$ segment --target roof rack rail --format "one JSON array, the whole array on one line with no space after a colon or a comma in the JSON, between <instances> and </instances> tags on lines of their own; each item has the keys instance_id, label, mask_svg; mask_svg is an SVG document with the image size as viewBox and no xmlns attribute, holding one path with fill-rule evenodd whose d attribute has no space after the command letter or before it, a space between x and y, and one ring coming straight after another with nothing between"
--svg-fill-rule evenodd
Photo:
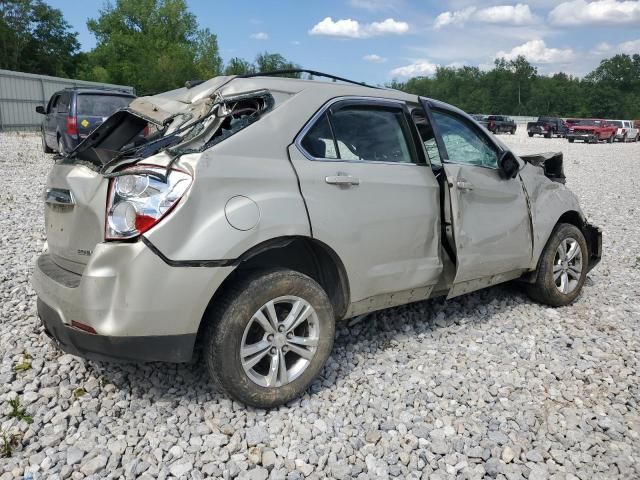
<instances>
[{"instance_id":1,"label":"roof rack rail","mask_svg":"<svg viewBox=\"0 0 640 480\"><path fill-rule=\"evenodd\" d=\"M282 70L278 70L238 75L237 78L248 78L260 76L273 76L297 73L307 73L314 76L329 78L335 80L376 89L380 89L380 87L367 84L364 82L359 82L333 75L317 71L306 69L284 69Z\"/></svg>"},{"instance_id":2,"label":"roof rack rail","mask_svg":"<svg viewBox=\"0 0 640 480\"><path fill-rule=\"evenodd\" d=\"M97 90L111 91L128 93L132 93L133 87L114 87L99 85L89 85L75 84L75 85L63 88L62 90L74 90L78 89Z\"/></svg>"}]
</instances>

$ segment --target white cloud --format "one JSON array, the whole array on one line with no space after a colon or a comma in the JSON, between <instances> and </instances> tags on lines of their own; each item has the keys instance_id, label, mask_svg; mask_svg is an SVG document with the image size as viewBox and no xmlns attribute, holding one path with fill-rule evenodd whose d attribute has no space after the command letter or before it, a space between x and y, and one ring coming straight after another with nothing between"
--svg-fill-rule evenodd
<instances>
[{"instance_id":1,"label":"white cloud","mask_svg":"<svg viewBox=\"0 0 640 480\"><path fill-rule=\"evenodd\" d=\"M266 40L270 37L269 36L266 32L258 32L250 35L251 40L252 39L259 40Z\"/></svg>"},{"instance_id":2,"label":"white cloud","mask_svg":"<svg viewBox=\"0 0 640 480\"><path fill-rule=\"evenodd\" d=\"M640 24L640 1L634 1L600 0L589 2L582 0L573 0L557 5L549 14L549 19L552 24L564 26L575 26L589 24Z\"/></svg>"},{"instance_id":3,"label":"white cloud","mask_svg":"<svg viewBox=\"0 0 640 480\"><path fill-rule=\"evenodd\" d=\"M388 18L381 22L375 22L365 27L365 31L366 31L371 35L379 35L394 34L399 35L407 33L409 30L409 25L405 22L397 21L391 18Z\"/></svg>"},{"instance_id":4,"label":"white cloud","mask_svg":"<svg viewBox=\"0 0 640 480\"><path fill-rule=\"evenodd\" d=\"M532 40L521 45L514 47L510 52L501 51L496 54L496 58L502 57L508 60L513 60L519 55L523 55L529 62L544 64L558 64L570 62L574 59L574 53L572 49L568 49L548 48L543 40Z\"/></svg>"},{"instance_id":5,"label":"white cloud","mask_svg":"<svg viewBox=\"0 0 640 480\"><path fill-rule=\"evenodd\" d=\"M640 54L640 39L624 42L618 45L619 50L623 53L630 54L628 55L636 54Z\"/></svg>"},{"instance_id":6,"label":"white cloud","mask_svg":"<svg viewBox=\"0 0 640 480\"><path fill-rule=\"evenodd\" d=\"M589 52L595 55L603 55L609 53L613 48L609 43L605 42L602 42L598 44Z\"/></svg>"},{"instance_id":7,"label":"white cloud","mask_svg":"<svg viewBox=\"0 0 640 480\"><path fill-rule=\"evenodd\" d=\"M383 63L387 61L387 58L381 56L376 54L368 54L363 57L364 60L369 62L376 63Z\"/></svg>"},{"instance_id":8,"label":"white cloud","mask_svg":"<svg viewBox=\"0 0 640 480\"><path fill-rule=\"evenodd\" d=\"M301 42L297 40L293 40L292 42L291 40L291 44L295 46L297 46L301 45Z\"/></svg>"},{"instance_id":9,"label":"white cloud","mask_svg":"<svg viewBox=\"0 0 640 480\"><path fill-rule=\"evenodd\" d=\"M484 8L478 8L474 6L467 7L456 11L446 11L437 16L433 27L437 29L450 25L462 25L468 21L493 24L516 25L527 25L535 22L536 18L531 11L529 6L525 4L517 4L515 5L501 5Z\"/></svg>"},{"instance_id":10,"label":"white cloud","mask_svg":"<svg viewBox=\"0 0 640 480\"><path fill-rule=\"evenodd\" d=\"M409 25L405 22L397 21L391 18L386 19L381 22L374 22L370 24L360 24L357 20L347 19L341 19L334 21L331 17L327 17L312 27L312 29L307 32L311 35L318 35L348 38L363 38L393 34L403 34L409 32Z\"/></svg>"},{"instance_id":11,"label":"white cloud","mask_svg":"<svg viewBox=\"0 0 640 480\"><path fill-rule=\"evenodd\" d=\"M417 60L413 63L405 66L395 68L390 71L391 76L398 77L404 77L425 76L434 75L437 70L437 65L432 63L427 60Z\"/></svg>"}]
</instances>

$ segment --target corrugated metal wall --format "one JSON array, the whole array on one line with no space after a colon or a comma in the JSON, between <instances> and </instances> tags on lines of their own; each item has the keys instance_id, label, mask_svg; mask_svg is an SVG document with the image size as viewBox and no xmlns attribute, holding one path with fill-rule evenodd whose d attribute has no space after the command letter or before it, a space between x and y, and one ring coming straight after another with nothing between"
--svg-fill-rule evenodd
<instances>
[{"instance_id":1,"label":"corrugated metal wall","mask_svg":"<svg viewBox=\"0 0 640 480\"><path fill-rule=\"evenodd\" d=\"M39 105L46 106L52 94L59 90L69 87L78 86L109 87L113 88L126 89L135 94L133 87L92 82L10 71L0 69L0 131L17 130L29 130L38 129L42 121L43 116L35 112L35 107Z\"/></svg>"}]
</instances>

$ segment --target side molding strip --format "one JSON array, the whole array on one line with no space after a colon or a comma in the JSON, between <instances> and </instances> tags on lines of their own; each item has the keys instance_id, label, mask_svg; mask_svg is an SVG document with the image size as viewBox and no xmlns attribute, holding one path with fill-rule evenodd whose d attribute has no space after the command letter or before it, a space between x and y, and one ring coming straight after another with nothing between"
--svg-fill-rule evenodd
<instances>
[{"instance_id":1,"label":"side molding strip","mask_svg":"<svg viewBox=\"0 0 640 480\"><path fill-rule=\"evenodd\" d=\"M143 236L141 236L141 240L148 248L168 265L174 267L223 267L234 266L239 263L239 259L204 260L172 260L165 256L150 240Z\"/></svg>"}]
</instances>

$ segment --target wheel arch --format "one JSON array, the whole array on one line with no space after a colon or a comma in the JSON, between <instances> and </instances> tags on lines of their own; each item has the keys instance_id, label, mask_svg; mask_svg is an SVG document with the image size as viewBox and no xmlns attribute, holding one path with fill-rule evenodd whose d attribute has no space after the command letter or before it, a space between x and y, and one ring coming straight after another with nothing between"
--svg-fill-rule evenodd
<instances>
[{"instance_id":1,"label":"wheel arch","mask_svg":"<svg viewBox=\"0 0 640 480\"><path fill-rule=\"evenodd\" d=\"M270 239L254 246L243 253L235 262L236 267L227 277L213 294L208 306L201 320L197 336L200 336L211 308L229 287L250 271L275 268L287 268L307 275L319 283L328 295L334 310L336 319L342 319L348 310L350 295L349 282L346 270L342 261L334 250L325 243L313 238L304 236L284 236Z\"/></svg>"}]
</instances>

